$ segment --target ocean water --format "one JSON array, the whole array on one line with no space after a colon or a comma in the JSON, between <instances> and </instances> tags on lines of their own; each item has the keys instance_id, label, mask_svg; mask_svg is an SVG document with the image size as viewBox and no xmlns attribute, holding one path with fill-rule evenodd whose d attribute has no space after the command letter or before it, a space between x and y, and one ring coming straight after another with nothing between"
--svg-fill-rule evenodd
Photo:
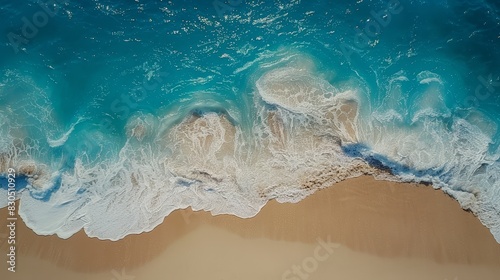
<instances>
[{"instance_id":1,"label":"ocean water","mask_svg":"<svg viewBox=\"0 0 500 280\"><path fill-rule=\"evenodd\" d=\"M82 229L93 238L117 240L127 235L151 230L174 210L188 207L217 214L229 213L242 217L254 217L270 198L283 202L297 202L316 191L351 177L370 174L380 179L431 184L455 198L463 208L472 211L500 242L500 23L500 3L492 0L443 1L336 1L330 0L310 1L187 0L153 1L55 1L0 1L2 28L0 60L0 207L7 206L7 168L16 169L19 213L27 225L40 235L56 234L65 239Z\"/></svg>"}]
</instances>

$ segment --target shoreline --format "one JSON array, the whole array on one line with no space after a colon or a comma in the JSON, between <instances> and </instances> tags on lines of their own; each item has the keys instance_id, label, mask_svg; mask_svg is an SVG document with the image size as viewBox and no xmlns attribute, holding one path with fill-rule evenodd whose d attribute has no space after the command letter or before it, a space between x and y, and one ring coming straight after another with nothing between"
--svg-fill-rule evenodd
<instances>
[{"instance_id":1,"label":"shoreline","mask_svg":"<svg viewBox=\"0 0 500 280\"><path fill-rule=\"evenodd\" d=\"M128 236L118 241L106 241L88 237L81 231L66 240L53 236L37 236L19 220L17 232L19 269L15 276L6 279L16 279L28 271L23 266L23 261L48 263L47 267L52 267L50 275L61 275L65 273L92 274L94 279L100 279L100 274L107 275L105 279L111 279L109 272L122 267L139 274L146 267L158 263L158 267L150 269L160 271L171 259L172 253L192 250L187 243L178 248L187 237L208 245L215 241L225 245L225 239L236 238L235 244L264 243L270 248L269 253L297 246L310 248L316 246L318 238L340 244L345 256L362 256L379 258L390 263L405 262L429 262L441 267L456 266L473 269L484 266L497 276L500 271L500 246L489 231L473 214L462 209L457 202L440 190L435 190L430 186L374 180L370 175L346 180L314 193L298 203L280 203L270 200L254 218L243 219L230 215L213 216L207 212L194 212L189 209L179 210L166 217L163 223L150 232ZM288 253L275 256L284 260L295 253ZM5 220L7 209L0 209L0 219ZM6 251L6 243L0 240L0 252ZM196 268L195 263L179 263L178 265ZM225 257L214 254L213 258L221 260ZM7 269L1 268L0 275L4 275ZM169 261L161 262L162 258Z\"/></svg>"}]
</instances>

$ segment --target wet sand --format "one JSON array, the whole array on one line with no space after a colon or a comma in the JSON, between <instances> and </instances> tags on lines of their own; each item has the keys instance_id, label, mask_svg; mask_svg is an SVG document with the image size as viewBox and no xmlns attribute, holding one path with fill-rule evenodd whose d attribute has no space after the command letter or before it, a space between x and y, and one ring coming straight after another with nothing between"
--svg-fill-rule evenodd
<instances>
[{"instance_id":1,"label":"wet sand","mask_svg":"<svg viewBox=\"0 0 500 280\"><path fill-rule=\"evenodd\" d=\"M296 204L282 204L270 201L255 218L243 219L228 215L212 216L207 212L178 211L167 217L163 223L151 232L129 236L117 242L105 241L89 238L82 232L66 240L53 236L37 236L19 220L17 229L18 261L16 274L8 272L5 260L0 270L0 279L113 279L117 280L174 279L410 279L498 279L500 272L500 247L491 234L471 213L462 210L456 201L439 191L427 186L379 181L366 176L342 182L314 194ZM0 243L1 254L5 257L7 246L4 238ZM0 220L6 221L6 211L2 208ZM0 239L7 229L1 227Z\"/></svg>"}]
</instances>

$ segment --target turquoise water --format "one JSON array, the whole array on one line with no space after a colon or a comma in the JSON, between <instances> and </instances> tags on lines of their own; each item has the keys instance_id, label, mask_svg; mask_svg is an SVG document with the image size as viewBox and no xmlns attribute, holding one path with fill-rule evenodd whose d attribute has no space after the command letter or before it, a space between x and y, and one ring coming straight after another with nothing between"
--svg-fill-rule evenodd
<instances>
[{"instance_id":1,"label":"turquoise water","mask_svg":"<svg viewBox=\"0 0 500 280\"><path fill-rule=\"evenodd\" d=\"M115 240L130 234L152 230L172 211L186 207L247 217L254 216L267 201L296 202L319 189L351 177L372 173L378 179L432 183L459 201L463 208L472 210L500 241L500 96L499 3L492 1L297 1L174 1L58 1L47 2L25 1L1 4L3 34L0 55L0 154L0 175L10 166L27 178L17 192L21 202L19 212L27 224L39 234L57 234L65 239L83 228L89 236ZM2 184L0 207L7 205L7 187Z\"/></svg>"}]
</instances>

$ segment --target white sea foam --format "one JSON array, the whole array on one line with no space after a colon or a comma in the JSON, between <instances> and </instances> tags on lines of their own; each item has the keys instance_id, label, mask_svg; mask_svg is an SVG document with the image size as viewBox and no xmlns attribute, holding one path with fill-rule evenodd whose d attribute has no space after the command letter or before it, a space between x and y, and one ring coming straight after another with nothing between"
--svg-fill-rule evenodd
<instances>
[{"instance_id":1,"label":"white sea foam","mask_svg":"<svg viewBox=\"0 0 500 280\"><path fill-rule=\"evenodd\" d=\"M423 71L417 74L417 78L420 84L427 84L434 83L443 84L442 78L437 74L430 71Z\"/></svg>"},{"instance_id":2,"label":"white sea foam","mask_svg":"<svg viewBox=\"0 0 500 280\"><path fill-rule=\"evenodd\" d=\"M190 104L176 110L177 117L167 112L164 117L138 113L130 117L125 128L126 142L115 157L103 157L99 162L76 159L74 168L58 173L58 168L33 159L34 149L16 143L15 134L2 142L1 173L10 165L31 176L28 191L21 192L20 214L30 228L40 234L55 234L65 239L83 228L89 236L117 240L127 235L151 230L174 210L188 207L217 214L232 214L242 217L253 217L271 198L283 202L297 202L318 189L328 187L339 181L369 173L380 179L430 182L456 198L464 208L472 210L500 241L499 155L489 153L489 144L498 127L479 112L452 114L442 101L439 89L430 84L417 101L411 126L404 126L401 121L406 113L400 110L400 103L387 103L371 111L362 88L349 83L330 84L308 68L290 66L270 70L257 80L254 98L253 123L249 129L242 127L238 113L212 99L209 107L217 110L193 110L204 104ZM349 155L342 149L354 144L363 144L366 148ZM393 168L393 175L373 166L374 159ZM390 95L400 101L405 99L400 87L392 87ZM45 201L36 198L36 194L52 191ZM399 78L394 83L409 82L409 78ZM53 186L60 183L59 190L53 191Z\"/></svg>"},{"instance_id":3,"label":"white sea foam","mask_svg":"<svg viewBox=\"0 0 500 280\"><path fill-rule=\"evenodd\" d=\"M72 124L68 130L62 134L59 138L54 140L47 137L47 141L50 146L50 147L54 148L55 147L59 147L65 144L71 134L74 130L76 125L77 125L84 120L83 118L79 118L76 122Z\"/></svg>"}]
</instances>

